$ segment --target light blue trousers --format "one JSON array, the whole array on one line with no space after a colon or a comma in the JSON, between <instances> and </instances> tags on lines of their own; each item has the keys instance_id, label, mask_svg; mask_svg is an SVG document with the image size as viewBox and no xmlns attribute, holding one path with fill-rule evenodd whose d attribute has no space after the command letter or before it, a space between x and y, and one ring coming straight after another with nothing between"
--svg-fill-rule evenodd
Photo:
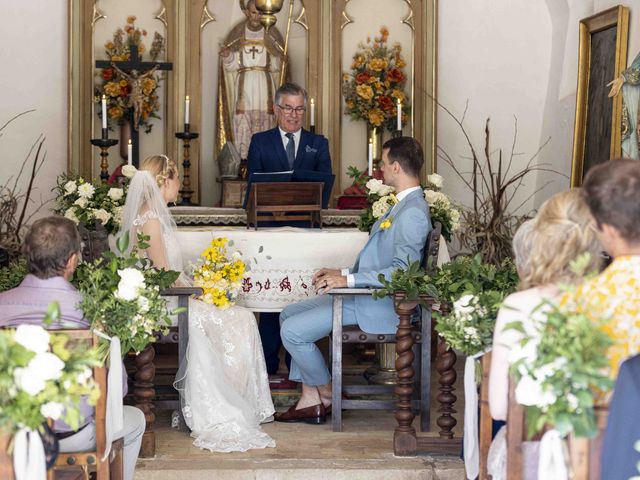
<instances>
[{"instance_id":1,"label":"light blue trousers","mask_svg":"<svg viewBox=\"0 0 640 480\"><path fill-rule=\"evenodd\" d=\"M310 386L324 385L330 383L331 377L326 365L322 354L315 344L316 341L329 335L332 329L332 297L328 295L322 295L314 298L287 306L280 314L281 336L284 345L292 358L289 378L293 381L298 381ZM343 325L356 325L354 297L346 297L343 301Z\"/></svg>"}]
</instances>

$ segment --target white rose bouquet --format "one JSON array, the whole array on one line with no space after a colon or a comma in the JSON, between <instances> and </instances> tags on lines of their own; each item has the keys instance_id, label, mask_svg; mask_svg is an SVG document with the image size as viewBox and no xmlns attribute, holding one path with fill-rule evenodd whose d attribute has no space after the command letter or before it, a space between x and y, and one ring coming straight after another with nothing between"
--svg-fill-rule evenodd
<instances>
[{"instance_id":1,"label":"white rose bouquet","mask_svg":"<svg viewBox=\"0 0 640 480\"><path fill-rule=\"evenodd\" d=\"M179 276L179 272L154 269L149 260L138 257L138 250L147 249L148 236L138 235L138 243L129 254L123 254L127 249L129 241L127 233L117 240L120 256L108 251L101 258L91 263L81 263L76 271L74 282L83 294L83 299L80 306L87 317L92 319L92 325L111 336L118 336L121 342L123 355L132 350L138 353L154 340L156 332L167 333L171 322L170 315L179 311L168 312L167 299L160 295L160 291L171 286Z\"/></svg>"},{"instance_id":2,"label":"white rose bouquet","mask_svg":"<svg viewBox=\"0 0 640 480\"><path fill-rule=\"evenodd\" d=\"M100 365L97 349L72 345L63 333L50 333L41 326L31 325L22 325L14 329L0 330L0 427L11 434L23 428L37 430L49 418L55 420L63 420L74 429L78 428L82 420L79 409L80 397L87 396L90 405L95 405L100 392L92 378L92 368ZM59 311L55 303L50 308L48 318L53 320Z\"/></svg>"},{"instance_id":3,"label":"white rose bouquet","mask_svg":"<svg viewBox=\"0 0 640 480\"><path fill-rule=\"evenodd\" d=\"M437 174L427 176L428 184L424 191L424 195L429 205L432 222L440 222L442 226L442 234L447 241L451 240L452 236L460 227L461 209L439 190L443 184L443 178ZM394 205L398 202L394 188L385 184L380 180L372 178L365 185L365 189L369 206L360 217L359 226L360 231L370 231L374 223L380 218Z\"/></svg>"},{"instance_id":4,"label":"white rose bouquet","mask_svg":"<svg viewBox=\"0 0 640 480\"><path fill-rule=\"evenodd\" d=\"M527 431L530 437L541 430L546 425L552 426L563 436L573 432L578 437L591 437L598 433L594 411L596 396L604 394L613 387L607 373L609 364L606 354L607 348L613 343L606 331L606 321L596 324L585 315L545 302L537 308L543 319L537 321L532 317L527 328L520 322L514 322L506 327L516 330L522 335L521 348L513 351L511 372L517 382L515 392L518 403L526 406Z\"/></svg>"},{"instance_id":5,"label":"white rose bouquet","mask_svg":"<svg viewBox=\"0 0 640 480\"><path fill-rule=\"evenodd\" d=\"M136 171L127 170L126 174L123 167L123 173L126 179L122 186L113 186L89 182L80 176L63 174L58 177L57 185L54 189L57 195L54 210L57 213L73 220L76 224L82 222L90 231L97 221L101 222L109 233L116 233L120 226L128 185L128 180ZM128 167L135 170L135 167Z\"/></svg>"}]
</instances>

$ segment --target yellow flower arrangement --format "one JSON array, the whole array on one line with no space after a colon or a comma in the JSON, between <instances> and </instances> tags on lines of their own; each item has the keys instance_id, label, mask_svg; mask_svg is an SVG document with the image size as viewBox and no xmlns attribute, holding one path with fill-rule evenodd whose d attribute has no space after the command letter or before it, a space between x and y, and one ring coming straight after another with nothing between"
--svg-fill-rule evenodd
<instances>
[{"instance_id":1,"label":"yellow flower arrangement","mask_svg":"<svg viewBox=\"0 0 640 480\"><path fill-rule=\"evenodd\" d=\"M365 120L373 127L384 127L391 131L397 130L397 100L402 101L402 123L406 124L410 110L408 101L403 91L406 81L406 75L401 70L407 65L401 55L401 48L400 43L388 44L389 32L385 27L381 27L379 36L372 40L368 37L366 43L360 43L352 61L350 73L344 73L342 91L345 98L345 113L355 120Z\"/></svg>"},{"instance_id":2,"label":"yellow flower arrangement","mask_svg":"<svg viewBox=\"0 0 640 480\"><path fill-rule=\"evenodd\" d=\"M227 238L219 237L213 239L208 247L201 254L201 262L194 270L194 285L203 289L203 294L200 299L221 309L226 309L234 305L241 289L243 276L246 270L246 266L241 257L240 253L236 251L229 255L227 247L232 245Z\"/></svg>"},{"instance_id":3,"label":"yellow flower arrangement","mask_svg":"<svg viewBox=\"0 0 640 480\"><path fill-rule=\"evenodd\" d=\"M124 78L114 69L110 67L98 71L95 89L95 101L100 103L103 93L106 97L108 118L114 120L119 124L129 120L129 111L128 106L129 96L132 90L128 80ZM114 62L130 60L130 45L137 45L139 55L146 51L146 47L142 42L143 38L147 36L147 31L139 29L135 25L136 16L128 16L125 28L119 28L115 33L113 39L105 43L105 52L109 60ZM158 73L152 77L143 80L143 89L144 98L141 117L139 123L144 129L148 133L152 130L151 118L160 118L157 113L160 109L159 97L156 91L161 78ZM165 39L156 31L153 42L149 53L151 60L155 61L165 48Z\"/></svg>"}]
</instances>

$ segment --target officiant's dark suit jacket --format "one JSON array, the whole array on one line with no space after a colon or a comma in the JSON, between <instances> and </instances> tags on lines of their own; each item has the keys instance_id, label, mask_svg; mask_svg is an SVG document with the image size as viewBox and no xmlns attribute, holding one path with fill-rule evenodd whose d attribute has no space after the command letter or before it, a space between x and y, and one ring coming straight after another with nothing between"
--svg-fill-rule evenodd
<instances>
[{"instance_id":1,"label":"officiant's dark suit jacket","mask_svg":"<svg viewBox=\"0 0 640 480\"><path fill-rule=\"evenodd\" d=\"M623 362L620 368L613 395L609 405L609 414L602 447L601 466L601 478L608 480L626 480L635 475L639 474L636 466L640 460L640 453L633 448L640 437L640 354Z\"/></svg>"},{"instance_id":2,"label":"officiant's dark suit jacket","mask_svg":"<svg viewBox=\"0 0 640 480\"><path fill-rule=\"evenodd\" d=\"M265 173L287 171L292 169L289 165L279 128L280 127L254 134L252 137L248 153L248 176L255 172ZM332 167L328 144L328 140L324 136L315 134L302 129L298 148L294 163L293 170L302 170L332 173Z\"/></svg>"}]
</instances>

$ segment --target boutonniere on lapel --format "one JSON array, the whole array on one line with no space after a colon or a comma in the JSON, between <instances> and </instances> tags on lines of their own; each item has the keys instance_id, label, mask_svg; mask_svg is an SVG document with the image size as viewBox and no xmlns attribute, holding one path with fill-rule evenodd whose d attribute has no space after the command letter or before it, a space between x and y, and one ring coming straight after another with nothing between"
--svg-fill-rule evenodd
<instances>
[{"instance_id":1,"label":"boutonniere on lapel","mask_svg":"<svg viewBox=\"0 0 640 480\"><path fill-rule=\"evenodd\" d=\"M386 230L390 228L393 222L394 217L393 216L389 216L389 217L381 222L379 229L382 231Z\"/></svg>"},{"instance_id":2,"label":"boutonniere on lapel","mask_svg":"<svg viewBox=\"0 0 640 480\"><path fill-rule=\"evenodd\" d=\"M308 145L306 145L305 150L306 153L317 153L318 150L315 148L311 147Z\"/></svg>"}]
</instances>

